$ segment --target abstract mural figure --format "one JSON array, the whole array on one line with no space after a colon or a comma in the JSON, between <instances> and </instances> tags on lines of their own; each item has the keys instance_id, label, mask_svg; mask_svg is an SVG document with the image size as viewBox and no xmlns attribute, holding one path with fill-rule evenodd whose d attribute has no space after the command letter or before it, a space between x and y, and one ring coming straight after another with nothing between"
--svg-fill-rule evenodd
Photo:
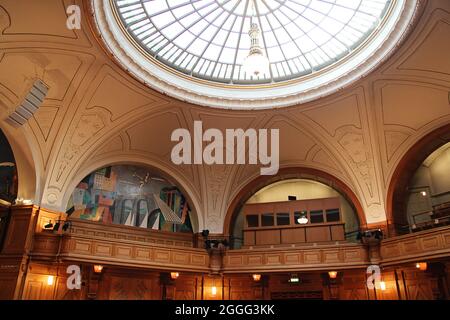
<instances>
[{"instance_id":1,"label":"abstract mural figure","mask_svg":"<svg viewBox=\"0 0 450 320\"><path fill-rule=\"evenodd\" d=\"M189 216L190 212L189 206L183 194L174 186L164 179L157 177L153 177L144 168L132 166L119 165L101 169L94 172L81 181L75 189L69 202L67 212L72 218L76 218L107 223L114 223L144 228L174 232L193 232Z\"/></svg>"}]
</instances>

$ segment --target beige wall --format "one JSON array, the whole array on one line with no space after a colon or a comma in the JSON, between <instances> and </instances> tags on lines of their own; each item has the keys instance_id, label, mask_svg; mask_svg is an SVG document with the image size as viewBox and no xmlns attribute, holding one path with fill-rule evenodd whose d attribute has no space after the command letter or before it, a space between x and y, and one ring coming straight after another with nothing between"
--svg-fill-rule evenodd
<instances>
[{"instance_id":1,"label":"beige wall","mask_svg":"<svg viewBox=\"0 0 450 320\"><path fill-rule=\"evenodd\" d=\"M432 153L422 164L415 173L409 185L410 191L407 207L408 220L411 224L414 223L412 216L418 213L430 211L432 210L432 206L444 203L450 201L450 143L448 143ZM430 220L429 215L423 215L417 216L415 222L418 222ZM419 193L422 191L426 191L426 195L424 196Z\"/></svg>"}]
</instances>

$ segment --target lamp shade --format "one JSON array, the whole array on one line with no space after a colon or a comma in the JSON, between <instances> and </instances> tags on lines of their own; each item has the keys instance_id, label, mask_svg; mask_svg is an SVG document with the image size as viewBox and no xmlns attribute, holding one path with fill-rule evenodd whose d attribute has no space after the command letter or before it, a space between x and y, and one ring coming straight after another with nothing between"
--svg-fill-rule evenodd
<instances>
[{"instance_id":1,"label":"lamp shade","mask_svg":"<svg viewBox=\"0 0 450 320\"><path fill-rule=\"evenodd\" d=\"M246 74L253 77L262 77L269 74L270 64L268 59L262 53L258 52L251 52L247 57L244 62L243 67Z\"/></svg>"},{"instance_id":2,"label":"lamp shade","mask_svg":"<svg viewBox=\"0 0 450 320\"><path fill-rule=\"evenodd\" d=\"M101 273L103 269L103 266L101 265L94 265L94 272L97 273Z\"/></svg>"},{"instance_id":3,"label":"lamp shade","mask_svg":"<svg viewBox=\"0 0 450 320\"><path fill-rule=\"evenodd\" d=\"M260 281L261 279L261 274L253 274L252 277L254 281Z\"/></svg>"},{"instance_id":4,"label":"lamp shade","mask_svg":"<svg viewBox=\"0 0 450 320\"><path fill-rule=\"evenodd\" d=\"M425 262L418 262L420 263L416 263L416 268L420 270L421 271L426 271L427 269L427 263Z\"/></svg>"},{"instance_id":5,"label":"lamp shade","mask_svg":"<svg viewBox=\"0 0 450 320\"><path fill-rule=\"evenodd\" d=\"M332 279L336 279L337 277L337 273L339 272L335 271L329 271L328 274L329 274L329 278Z\"/></svg>"}]
</instances>

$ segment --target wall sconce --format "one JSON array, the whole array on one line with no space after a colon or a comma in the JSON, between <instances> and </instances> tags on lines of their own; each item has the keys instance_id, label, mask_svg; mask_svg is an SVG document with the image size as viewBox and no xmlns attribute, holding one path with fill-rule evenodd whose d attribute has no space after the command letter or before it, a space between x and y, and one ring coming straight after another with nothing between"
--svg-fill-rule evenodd
<instances>
[{"instance_id":1,"label":"wall sconce","mask_svg":"<svg viewBox=\"0 0 450 320\"><path fill-rule=\"evenodd\" d=\"M427 195L427 192L425 191L421 191L421 195L424 197L428 196Z\"/></svg>"},{"instance_id":2,"label":"wall sconce","mask_svg":"<svg viewBox=\"0 0 450 320\"><path fill-rule=\"evenodd\" d=\"M261 280L261 274L253 274L252 276L253 280L257 282Z\"/></svg>"},{"instance_id":3,"label":"wall sconce","mask_svg":"<svg viewBox=\"0 0 450 320\"><path fill-rule=\"evenodd\" d=\"M50 275L47 277L47 285L52 286L54 282L54 276Z\"/></svg>"},{"instance_id":4,"label":"wall sconce","mask_svg":"<svg viewBox=\"0 0 450 320\"><path fill-rule=\"evenodd\" d=\"M336 271L329 271L328 274L330 279L336 279L337 277L338 272Z\"/></svg>"},{"instance_id":5,"label":"wall sconce","mask_svg":"<svg viewBox=\"0 0 450 320\"><path fill-rule=\"evenodd\" d=\"M421 271L426 271L427 269L427 263L425 262L418 262L420 263L416 263L416 268L420 270Z\"/></svg>"},{"instance_id":6,"label":"wall sconce","mask_svg":"<svg viewBox=\"0 0 450 320\"><path fill-rule=\"evenodd\" d=\"M94 265L94 272L97 273L101 273L103 269L103 266L101 265Z\"/></svg>"},{"instance_id":7,"label":"wall sconce","mask_svg":"<svg viewBox=\"0 0 450 320\"><path fill-rule=\"evenodd\" d=\"M179 273L177 272L171 272L170 275L171 279L174 280L175 280L179 277Z\"/></svg>"},{"instance_id":8,"label":"wall sconce","mask_svg":"<svg viewBox=\"0 0 450 320\"><path fill-rule=\"evenodd\" d=\"M216 296L217 292L217 287L216 286L212 286L211 290L211 294L212 296Z\"/></svg>"},{"instance_id":9,"label":"wall sconce","mask_svg":"<svg viewBox=\"0 0 450 320\"><path fill-rule=\"evenodd\" d=\"M297 274L293 274L289 277L291 278L287 281L290 283L299 283L300 281L300 279Z\"/></svg>"},{"instance_id":10,"label":"wall sconce","mask_svg":"<svg viewBox=\"0 0 450 320\"><path fill-rule=\"evenodd\" d=\"M387 290L386 289L386 283L383 281L381 281L380 284L380 289L383 291Z\"/></svg>"}]
</instances>

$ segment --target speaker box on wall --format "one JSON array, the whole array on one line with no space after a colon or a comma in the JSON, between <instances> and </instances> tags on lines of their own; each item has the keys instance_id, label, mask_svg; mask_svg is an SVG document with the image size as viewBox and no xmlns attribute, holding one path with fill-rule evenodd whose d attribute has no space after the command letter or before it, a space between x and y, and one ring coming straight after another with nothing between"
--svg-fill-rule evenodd
<instances>
[{"instance_id":1,"label":"speaker box on wall","mask_svg":"<svg viewBox=\"0 0 450 320\"><path fill-rule=\"evenodd\" d=\"M33 115L38 109L43 102L48 92L48 87L42 80L38 79L39 80L35 80L27 92L23 101L5 120L7 122L13 126L18 127L24 125Z\"/></svg>"}]
</instances>

